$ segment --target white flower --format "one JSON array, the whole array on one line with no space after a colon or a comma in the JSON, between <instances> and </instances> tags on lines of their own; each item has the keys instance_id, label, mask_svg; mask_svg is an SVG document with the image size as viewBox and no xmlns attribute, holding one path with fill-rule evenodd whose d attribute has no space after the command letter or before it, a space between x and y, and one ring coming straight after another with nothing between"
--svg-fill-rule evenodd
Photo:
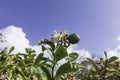
<instances>
[{"instance_id":1,"label":"white flower","mask_svg":"<svg viewBox=\"0 0 120 80\"><path fill-rule=\"evenodd\" d=\"M52 42L58 42L60 37L60 33L59 35L56 30L54 30L54 34L52 34L53 37L51 39Z\"/></svg>"},{"instance_id":2,"label":"white flower","mask_svg":"<svg viewBox=\"0 0 120 80\"><path fill-rule=\"evenodd\" d=\"M62 31L60 34L60 40L63 40L67 38L68 37L68 33L63 30Z\"/></svg>"},{"instance_id":3,"label":"white flower","mask_svg":"<svg viewBox=\"0 0 120 80\"><path fill-rule=\"evenodd\" d=\"M52 34L52 36L51 41L54 42L58 42L67 38L68 37L68 33L63 30L61 31L63 32L57 33L56 29L55 31L54 29L54 34Z\"/></svg>"}]
</instances>

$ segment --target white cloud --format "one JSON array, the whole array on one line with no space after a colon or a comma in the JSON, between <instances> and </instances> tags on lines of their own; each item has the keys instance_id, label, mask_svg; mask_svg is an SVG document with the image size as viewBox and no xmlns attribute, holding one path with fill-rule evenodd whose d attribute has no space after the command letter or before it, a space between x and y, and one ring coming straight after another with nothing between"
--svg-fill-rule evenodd
<instances>
[{"instance_id":1,"label":"white cloud","mask_svg":"<svg viewBox=\"0 0 120 80\"><path fill-rule=\"evenodd\" d=\"M0 30L0 34L1 32L6 38L5 37L6 41L5 43L0 43L0 47L2 48L6 47L10 48L11 46L15 46L15 50L12 52L15 53L21 52L24 53L25 52L25 48L29 47L36 51L36 53L40 53L42 50L41 51L41 46L35 45L33 46L28 43L30 43L28 39L27 40L26 35L23 31L22 28L14 26L9 26L5 28ZM82 50L74 49L77 48L77 45L73 45L69 47L68 50L69 53L73 52L77 52L79 55L77 62L78 61L84 60L86 57L91 57L90 53L87 51L83 49ZM50 56L48 55L46 54L46 56Z\"/></svg>"},{"instance_id":2,"label":"white cloud","mask_svg":"<svg viewBox=\"0 0 120 80\"><path fill-rule=\"evenodd\" d=\"M0 47L3 48L7 47L10 48L11 46L15 46L15 51L14 49L13 53L24 52L25 52L25 48L30 47L33 49L35 49L38 53L38 51L42 51L41 50L40 46L32 46L29 44L29 40L26 38L26 34L23 32L22 28L14 26L9 26L5 28L0 30L0 31L5 37L6 42L2 43L0 43Z\"/></svg>"},{"instance_id":3,"label":"white cloud","mask_svg":"<svg viewBox=\"0 0 120 80\"><path fill-rule=\"evenodd\" d=\"M117 39L118 43L118 46L113 49L107 51L108 58L109 57L115 56L119 57L120 60L120 35Z\"/></svg>"},{"instance_id":4,"label":"white cloud","mask_svg":"<svg viewBox=\"0 0 120 80\"><path fill-rule=\"evenodd\" d=\"M120 42L120 35L117 39L118 42Z\"/></svg>"},{"instance_id":5,"label":"white cloud","mask_svg":"<svg viewBox=\"0 0 120 80\"><path fill-rule=\"evenodd\" d=\"M86 59L86 57L92 58L90 54L90 52L88 52L88 51L84 49L80 50L74 48L77 48L77 45L71 45L68 49L68 51L69 53L74 52L78 53L79 57L78 56L77 62L82 61Z\"/></svg>"}]
</instances>

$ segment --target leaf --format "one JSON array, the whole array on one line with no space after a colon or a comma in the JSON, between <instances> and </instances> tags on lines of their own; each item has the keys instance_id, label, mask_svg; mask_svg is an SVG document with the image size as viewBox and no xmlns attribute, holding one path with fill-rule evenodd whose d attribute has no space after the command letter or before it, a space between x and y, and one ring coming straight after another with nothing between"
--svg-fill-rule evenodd
<instances>
[{"instance_id":1,"label":"leaf","mask_svg":"<svg viewBox=\"0 0 120 80\"><path fill-rule=\"evenodd\" d=\"M49 62L53 63L53 61L48 58L44 57L42 57L41 60L49 61Z\"/></svg>"},{"instance_id":2,"label":"leaf","mask_svg":"<svg viewBox=\"0 0 120 80\"><path fill-rule=\"evenodd\" d=\"M79 70L77 69L81 69L79 68L84 69L86 68L78 63L72 63L71 65L73 73L74 72Z\"/></svg>"},{"instance_id":3,"label":"leaf","mask_svg":"<svg viewBox=\"0 0 120 80\"><path fill-rule=\"evenodd\" d=\"M52 67L52 65L51 64L47 64L47 62L44 66L51 69Z\"/></svg>"},{"instance_id":4,"label":"leaf","mask_svg":"<svg viewBox=\"0 0 120 80\"><path fill-rule=\"evenodd\" d=\"M47 51L52 59L53 59L53 53L54 53L52 49L50 48L44 47L45 51L46 49Z\"/></svg>"},{"instance_id":5,"label":"leaf","mask_svg":"<svg viewBox=\"0 0 120 80\"><path fill-rule=\"evenodd\" d=\"M104 51L105 58L107 58L107 53L108 52Z\"/></svg>"},{"instance_id":6,"label":"leaf","mask_svg":"<svg viewBox=\"0 0 120 80\"><path fill-rule=\"evenodd\" d=\"M23 80L26 80L25 74L24 74L22 69L21 68L17 66L15 71L16 71L17 74L21 74L19 75L22 76Z\"/></svg>"},{"instance_id":7,"label":"leaf","mask_svg":"<svg viewBox=\"0 0 120 80\"><path fill-rule=\"evenodd\" d=\"M35 51L30 48L25 48L26 53L32 54L30 53L35 53Z\"/></svg>"},{"instance_id":8,"label":"leaf","mask_svg":"<svg viewBox=\"0 0 120 80\"><path fill-rule=\"evenodd\" d=\"M40 44L38 45L45 43L43 44L48 44L53 50L54 51L55 50L55 46L54 43L46 39L41 39L43 40L40 40L38 44Z\"/></svg>"},{"instance_id":9,"label":"leaf","mask_svg":"<svg viewBox=\"0 0 120 80\"><path fill-rule=\"evenodd\" d=\"M46 47L42 46L42 51L45 51L46 49Z\"/></svg>"},{"instance_id":10,"label":"leaf","mask_svg":"<svg viewBox=\"0 0 120 80\"><path fill-rule=\"evenodd\" d=\"M88 58L87 59L91 64L92 66L93 64L93 68L94 66L97 70L97 65L96 64L92 59Z\"/></svg>"},{"instance_id":11,"label":"leaf","mask_svg":"<svg viewBox=\"0 0 120 80\"><path fill-rule=\"evenodd\" d=\"M69 63L70 62L66 63L60 66L57 71L56 74L56 78L59 76L64 74L67 73L71 72L72 70L71 64Z\"/></svg>"},{"instance_id":12,"label":"leaf","mask_svg":"<svg viewBox=\"0 0 120 80\"><path fill-rule=\"evenodd\" d=\"M56 61L56 62L62 59L68 55L66 48L64 46L60 46L56 51L54 56Z\"/></svg>"},{"instance_id":13,"label":"leaf","mask_svg":"<svg viewBox=\"0 0 120 80\"><path fill-rule=\"evenodd\" d=\"M100 58L100 63L103 63L103 58Z\"/></svg>"},{"instance_id":14,"label":"leaf","mask_svg":"<svg viewBox=\"0 0 120 80\"><path fill-rule=\"evenodd\" d=\"M9 49L9 53L10 53L14 50L14 46Z\"/></svg>"},{"instance_id":15,"label":"leaf","mask_svg":"<svg viewBox=\"0 0 120 80\"><path fill-rule=\"evenodd\" d=\"M31 49L29 48L25 48L26 53L31 53Z\"/></svg>"},{"instance_id":16,"label":"leaf","mask_svg":"<svg viewBox=\"0 0 120 80\"><path fill-rule=\"evenodd\" d=\"M32 58L33 58L37 55L34 53L29 56Z\"/></svg>"},{"instance_id":17,"label":"leaf","mask_svg":"<svg viewBox=\"0 0 120 80\"><path fill-rule=\"evenodd\" d=\"M119 71L113 68L108 68L106 69L110 72L119 72Z\"/></svg>"},{"instance_id":18,"label":"leaf","mask_svg":"<svg viewBox=\"0 0 120 80\"><path fill-rule=\"evenodd\" d=\"M43 53L40 53L35 60L35 65L42 65L46 65L47 62L49 62L53 63L53 61L48 58L43 56ZM39 63L40 63L41 64L39 64Z\"/></svg>"},{"instance_id":19,"label":"leaf","mask_svg":"<svg viewBox=\"0 0 120 80\"><path fill-rule=\"evenodd\" d=\"M68 62L66 63L65 63L59 67L57 71L56 72L56 78L67 73L72 72L78 71L78 69L83 68L84 70L85 67L77 63L72 63Z\"/></svg>"},{"instance_id":20,"label":"leaf","mask_svg":"<svg viewBox=\"0 0 120 80\"><path fill-rule=\"evenodd\" d=\"M108 59L106 59L103 63L105 67L107 67L109 63Z\"/></svg>"},{"instance_id":21,"label":"leaf","mask_svg":"<svg viewBox=\"0 0 120 80\"><path fill-rule=\"evenodd\" d=\"M105 76L105 78L109 78L113 76L115 74L111 73L107 73Z\"/></svg>"},{"instance_id":22,"label":"leaf","mask_svg":"<svg viewBox=\"0 0 120 80\"><path fill-rule=\"evenodd\" d=\"M11 70L8 75L9 79L11 80L13 75L13 70Z\"/></svg>"},{"instance_id":23,"label":"leaf","mask_svg":"<svg viewBox=\"0 0 120 80\"><path fill-rule=\"evenodd\" d=\"M37 57L35 61L35 65L39 64L39 63L41 60L43 56L43 53L40 53Z\"/></svg>"},{"instance_id":24,"label":"leaf","mask_svg":"<svg viewBox=\"0 0 120 80\"><path fill-rule=\"evenodd\" d=\"M72 52L74 53L69 54L69 60L72 61L76 60L78 58L78 54L76 52Z\"/></svg>"},{"instance_id":25,"label":"leaf","mask_svg":"<svg viewBox=\"0 0 120 80\"><path fill-rule=\"evenodd\" d=\"M51 75L49 71L46 67L42 66L38 67L36 67L37 71L41 76L42 80L52 80Z\"/></svg>"},{"instance_id":26,"label":"leaf","mask_svg":"<svg viewBox=\"0 0 120 80\"><path fill-rule=\"evenodd\" d=\"M110 58L109 61L110 62L116 61L118 58L119 57L114 56Z\"/></svg>"}]
</instances>

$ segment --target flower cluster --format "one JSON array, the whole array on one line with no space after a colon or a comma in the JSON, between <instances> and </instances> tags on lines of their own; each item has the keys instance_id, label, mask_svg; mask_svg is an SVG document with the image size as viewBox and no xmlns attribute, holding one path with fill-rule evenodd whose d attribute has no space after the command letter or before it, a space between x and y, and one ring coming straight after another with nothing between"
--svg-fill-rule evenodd
<instances>
[{"instance_id":1,"label":"flower cluster","mask_svg":"<svg viewBox=\"0 0 120 80\"><path fill-rule=\"evenodd\" d=\"M68 33L63 30L61 31L63 32L57 33L56 29L54 32L54 34L52 34L52 36L51 41L54 42L64 41L68 36Z\"/></svg>"}]
</instances>

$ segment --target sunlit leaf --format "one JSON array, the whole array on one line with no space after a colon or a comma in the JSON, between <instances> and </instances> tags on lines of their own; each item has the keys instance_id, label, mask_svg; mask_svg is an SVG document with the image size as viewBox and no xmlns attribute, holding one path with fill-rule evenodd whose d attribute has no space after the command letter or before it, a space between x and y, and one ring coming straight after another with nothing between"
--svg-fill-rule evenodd
<instances>
[{"instance_id":1,"label":"sunlit leaf","mask_svg":"<svg viewBox=\"0 0 120 80\"><path fill-rule=\"evenodd\" d=\"M53 54L54 56L53 52L54 53L52 49L48 47L44 47L44 51L45 49L53 60Z\"/></svg>"},{"instance_id":2,"label":"sunlit leaf","mask_svg":"<svg viewBox=\"0 0 120 80\"><path fill-rule=\"evenodd\" d=\"M100 63L103 63L103 58L100 58Z\"/></svg>"},{"instance_id":3,"label":"sunlit leaf","mask_svg":"<svg viewBox=\"0 0 120 80\"><path fill-rule=\"evenodd\" d=\"M78 54L76 52L72 52L74 53L69 54L69 60L72 61L76 60L78 58Z\"/></svg>"},{"instance_id":4,"label":"sunlit leaf","mask_svg":"<svg viewBox=\"0 0 120 80\"><path fill-rule=\"evenodd\" d=\"M46 49L46 47L44 46L42 46L42 51L45 51Z\"/></svg>"},{"instance_id":5,"label":"sunlit leaf","mask_svg":"<svg viewBox=\"0 0 120 80\"><path fill-rule=\"evenodd\" d=\"M32 54L30 53L35 53L35 50L33 50L30 48L25 48L26 53Z\"/></svg>"},{"instance_id":6,"label":"sunlit leaf","mask_svg":"<svg viewBox=\"0 0 120 80\"><path fill-rule=\"evenodd\" d=\"M38 67L35 68L37 68L37 72L41 75L42 80L52 80L51 75L49 71L46 67L42 66Z\"/></svg>"},{"instance_id":7,"label":"sunlit leaf","mask_svg":"<svg viewBox=\"0 0 120 80\"><path fill-rule=\"evenodd\" d=\"M96 64L92 59L88 58L87 59L91 64L92 66L93 64L93 68L94 66L97 70L97 65Z\"/></svg>"},{"instance_id":8,"label":"sunlit leaf","mask_svg":"<svg viewBox=\"0 0 120 80\"><path fill-rule=\"evenodd\" d=\"M72 63L71 62L72 71L74 72L79 70L80 69L85 69L85 67L78 63L74 63L76 62Z\"/></svg>"},{"instance_id":9,"label":"sunlit leaf","mask_svg":"<svg viewBox=\"0 0 120 80\"><path fill-rule=\"evenodd\" d=\"M25 75L23 71L20 67L16 67L16 71L15 72L21 75L24 80L26 80L26 79Z\"/></svg>"},{"instance_id":10,"label":"sunlit leaf","mask_svg":"<svg viewBox=\"0 0 120 80\"><path fill-rule=\"evenodd\" d=\"M54 55L56 62L62 59L68 55L66 48L64 46L60 46L56 51Z\"/></svg>"},{"instance_id":11,"label":"sunlit leaf","mask_svg":"<svg viewBox=\"0 0 120 80\"><path fill-rule=\"evenodd\" d=\"M70 62L66 63L60 66L57 71L56 73L56 77L57 77L66 73L68 73L72 71L72 67L70 63L68 63Z\"/></svg>"},{"instance_id":12,"label":"sunlit leaf","mask_svg":"<svg viewBox=\"0 0 120 80\"><path fill-rule=\"evenodd\" d=\"M110 57L109 62L112 62L117 60L119 58L115 56L111 56L113 57Z\"/></svg>"},{"instance_id":13,"label":"sunlit leaf","mask_svg":"<svg viewBox=\"0 0 120 80\"><path fill-rule=\"evenodd\" d=\"M9 53L10 53L14 50L14 46L9 49Z\"/></svg>"},{"instance_id":14,"label":"sunlit leaf","mask_svg":"<svg viewBox=\"0 0 120 80\"><path fill-rule=\"evenodd\" d=\"M35 65L39 64L39 63L41 60L43 56L43 53L40 53L37 57L35 61Z\"/></svg>"},{"instance_id":15,"label":"sunlit leaf","mask_svg":"<svg viewBox=\"0 0 120 80\"><path fill-rule=\"evenodd\" d=\"M109 63L109 61L110 60L106 59L105 60L103 63L105 67L107 67Z\"/></svg>"},{"instance_id":16,"label":"sunlit leaf","mask_svg":"<svg viewBox=\"0 0 120 80\"><path fill-rule=\"evenodd\" d=\"M107 58L107 53L108 52L104 51L105 58Z\"/></svg>"},{"instance_id":17,"label":"sunlit leaf","mask_svg":"<svg viewBox=\"0 0 120 80\"><path fill-rule=\"evenodd\" d=\"M47 44L54 50L55 50L55 46L54 43L46 39L41 39L43 40L40 40L38 44L40 44L38 45L45 43L43 44Z\"/></svg>"}]
</instances>

